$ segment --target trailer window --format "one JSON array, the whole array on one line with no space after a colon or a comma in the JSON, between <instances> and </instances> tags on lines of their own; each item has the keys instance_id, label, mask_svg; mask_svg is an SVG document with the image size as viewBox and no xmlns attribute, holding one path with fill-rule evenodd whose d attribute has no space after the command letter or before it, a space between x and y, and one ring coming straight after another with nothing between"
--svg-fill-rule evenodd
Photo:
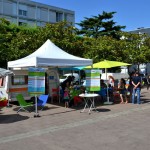
<instances>
[{"instance_id":1,"label":"trailer window","mask_svg":"<svg viewBox=\"0 0 150 150\"><path fill-rule=\"evenodd\" d=\"M1 88L4 84L4 78L0 78L0 86Z\"/></svg>"},{"instance_id":2,"label":"trailer window","mask_svg":"<svg viewBox=\"0 0 150 150\"><path fill-rule=\"evenodd\" d=\"M12 85L23 85L28 84L28 76L27 75L23 76L25 75L14 75L16 76L12 76Z\"/></svg>"}]
</instances>

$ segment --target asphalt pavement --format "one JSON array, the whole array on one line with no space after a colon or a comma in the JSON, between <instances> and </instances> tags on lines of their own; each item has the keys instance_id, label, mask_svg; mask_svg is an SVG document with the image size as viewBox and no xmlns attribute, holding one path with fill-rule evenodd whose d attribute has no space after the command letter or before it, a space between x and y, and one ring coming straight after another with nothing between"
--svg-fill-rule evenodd
<instances>
[{"instance_id":1,"label":"asphalt pavement","mask_svg":"<svg viewBox=\"0 0 150 150\"><path fill-rule=\"evenodd\" d=\"M40 149L49 150L136 150L150 150L150 91L145 88L141 90L141 96L142 104L130 104L132 103L125 104L103 105L96 105L97 111L92 111L90 115L87 110L81 114L82 107L78 108L64 108L63 106L51 104L47 104L47 105L43 111L39 111L40 117L34 118L34 112L28 113L29 112L20 111L17 115L18 106L14 105L9 108L2 108L0 111L0 150L42 150Z\"/></svg>"}]
</instances>

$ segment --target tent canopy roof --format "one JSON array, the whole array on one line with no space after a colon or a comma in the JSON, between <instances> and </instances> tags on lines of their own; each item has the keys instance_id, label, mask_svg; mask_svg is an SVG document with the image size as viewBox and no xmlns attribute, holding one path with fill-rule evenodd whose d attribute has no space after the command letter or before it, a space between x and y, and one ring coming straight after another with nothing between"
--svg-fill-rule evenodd
<instances>
[{"instance_id":1,"label":"tent canopy roof","mask_svg":"<svg viewBox=\"0 0 150 150\"><path fill-rule=\"evenodd\" d=\"M8 62L8 68L26 67L40 67L57 66L61 67L78 66L83 66L92 65L92 59L87 59L78 57L70 54L64 51L58 47L48 39L40 48L31 54L24 58L13 61Z\"/></svg>"}]
</instances>

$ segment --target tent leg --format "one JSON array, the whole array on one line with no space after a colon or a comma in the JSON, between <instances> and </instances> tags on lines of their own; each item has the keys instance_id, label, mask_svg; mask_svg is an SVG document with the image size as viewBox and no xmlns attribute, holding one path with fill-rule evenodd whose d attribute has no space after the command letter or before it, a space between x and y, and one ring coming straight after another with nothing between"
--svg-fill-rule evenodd
<instances>
[{"instance_id":1,"label":"tent leg","mask_svg":"<svg viewBox=\"0 0 150 150\"><path fill-rule=\"evenodd\" d=\"M7 107L12 107L12 104L11 106L9 100L10 102L10 96L8 92L8 98Z\"/></svg>"},{"instance_id":2,"label":"tent leg","mask_svg":"<svg viewBox=\"0 0 150 150\"><path fill-rule=\"evenodd\" d=\"M37 96L35 96L35 112L34 117L40 117L39 113L38 115L37 104Z\"/></svg>"},{"instance_id":3,"label":"tent leg","mask_svg":"<svg viewBox=\"0 0 150 150\"><path fill-rule=\"evenodd\" d=\"M109 89L108 81L107 84L107 101L103 103L106 105L112 105L113 103L114 102L110 102L109 99L109 94L108 87ZM107 68L105 68L106 80L107 81Z\"/></svg>"}]
</instances>

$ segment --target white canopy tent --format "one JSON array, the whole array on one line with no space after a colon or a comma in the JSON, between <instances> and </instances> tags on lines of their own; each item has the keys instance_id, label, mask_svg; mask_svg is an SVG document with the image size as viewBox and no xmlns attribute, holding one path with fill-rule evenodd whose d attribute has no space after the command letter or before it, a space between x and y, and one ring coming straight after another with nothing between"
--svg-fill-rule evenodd
<instances>
[{"instance_id":1,"label":"white canopy tent","mask_svg":"<svg viewBox=\"0 0 150 150\"><path fill-rule=\"evenodd\" d=\"M8 68L13 68L11 69L17 68L21 68L38 67L68 67L81 66L85 66L92 65L92 59L87 59L74 56L64 51L58 47L48 39L41 47L34 52L28 56L21 59L20 59L13 61L8 62ZM37 111L37 96L35 96L36 98L36 115L34 116L38 116Z\"/></svg>"},{"instance_id":2,"label":"white canopy tent","mask_svg":"<svg viewBox=\"0 0 150 150\"><path fill-rule=\"evenodd\" d=\"M61 67L78 66L83 66L92 65L92 59L87 59L74 56L64 51L58 47L48 39L40 48L28 56L21 59L20 59L13 61L9 61L8 64L8 68L21 68L34 67L38 67L57 66Z\"/></svg>"}]
</instances>

